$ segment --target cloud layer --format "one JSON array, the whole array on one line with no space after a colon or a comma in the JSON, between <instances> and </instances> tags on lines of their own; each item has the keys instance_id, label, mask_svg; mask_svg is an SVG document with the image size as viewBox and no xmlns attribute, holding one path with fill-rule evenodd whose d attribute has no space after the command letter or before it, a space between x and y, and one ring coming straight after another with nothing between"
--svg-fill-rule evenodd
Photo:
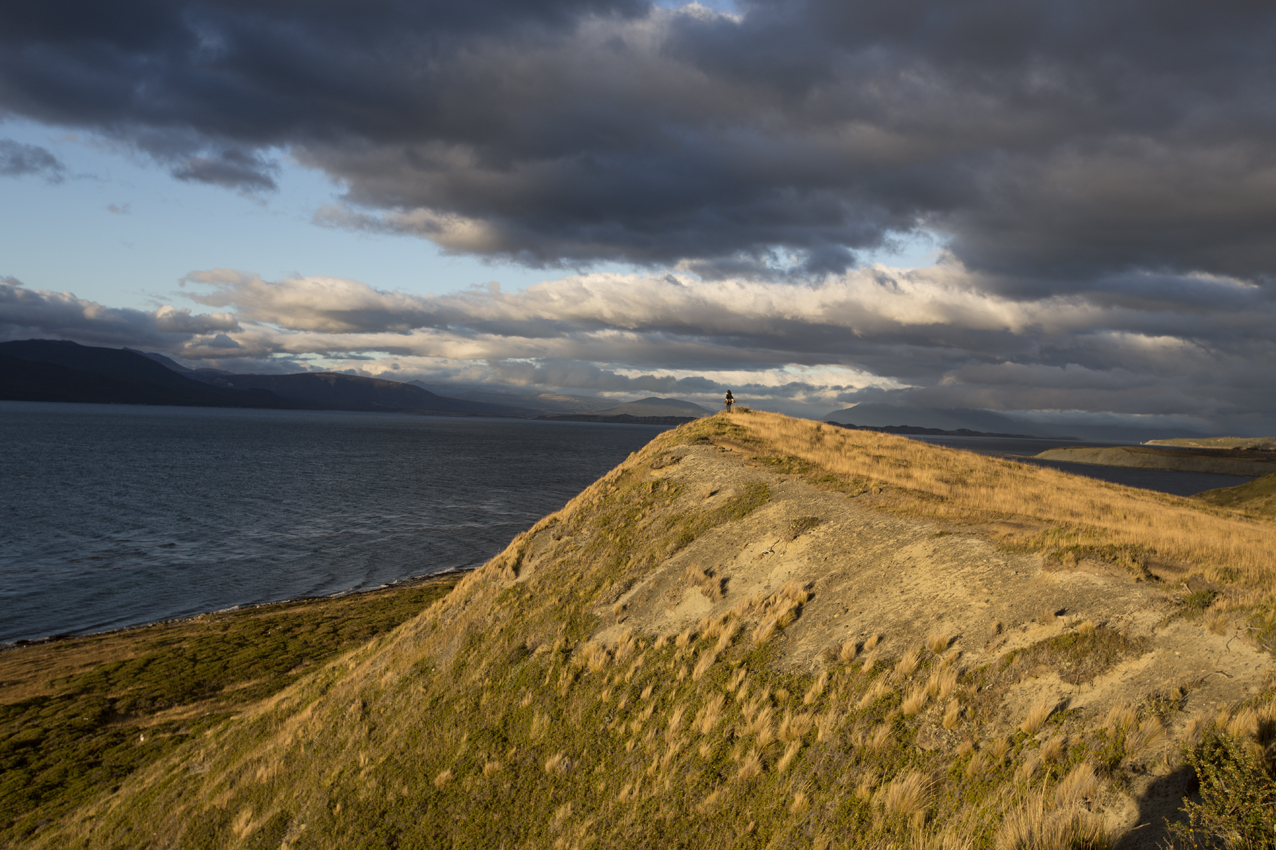
<instances>
[{"instance_id":1,"label":"cloud layer","mask_svg":"<svg viewBox=\"0 0 1276 850\"><path fill-rule=\"evenodd\" d=\"M463 4L402 0L298 5L284 0L131 0L105 5L84 0L54 0L0 8L0 110L119 138L167 166L176 177L259 192L272 190L281 150L345 183L344 202L319 213L321 223L415 233L451 250L550 265L601 260L681 267L709 276L842 273L860 251L921 228L941 234L964 267L983 275L983 287L1027 299L1093 290L1113 275L1209 273L1268 285L1276 259L1276 105L1276 7L1258 3L1203 4L1186 0L1015 0L844 2L837 0L743 0L732 15L693 5L670 10L637 0L492 0Z\"/></svg>"},{"instance_id":2,"label":"cloud layer","mask_svg":"<svg viewBox=\"0 0 1276 850\"><path fill-rule=\"evenodd\" d=\"M193 362L245 372L333 368L401 379L454 380L619 394L656 393L708 399L729 387L763 405L816 416L858 401L904 401L923 406L1084 412L1187 418L1208 429L1259 430L1276 428L1276 373L1263 365L1276 361L1276 298L1268 289L1229 279L1132 277L1110 281L1108 302L1067 294L1029 300L988 293L969 270L950 264L912 271L875 266L804 284L737 278L705 282L666 276L588 273L545 282L516 293L495 286L431 297L379 290L356 281L317 277L271 281L226 269L194 273L185 282L186 297L213 312L195 313L165 305L152 312L114 310L64 294L30 290L11 280L0 285L0 333L10 338L55 334L87 342L150 346ZM1120 296L1150 288L1159 293L1155 301Z\"/></svg>"}]
</instances>

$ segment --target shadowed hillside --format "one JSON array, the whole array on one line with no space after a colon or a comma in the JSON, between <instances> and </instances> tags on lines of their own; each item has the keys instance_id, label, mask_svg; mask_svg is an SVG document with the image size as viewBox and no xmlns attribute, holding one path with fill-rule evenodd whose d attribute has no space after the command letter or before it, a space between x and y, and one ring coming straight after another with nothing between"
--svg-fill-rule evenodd
<instances>
[{"instance_id":1,"label":"shadowed hillside","mask_svg":"<svg viewBox=\"0 0 1276 850\"><path fill-rule=\"evenodd\" d=\"M1214 778L1245 789L1261 814L1276 797L1268 748L1276 720L1273 525L1231 510L869 432L852 432L770 414L721 414L666 433L530 530L418 617L166 752L106 795L25 838L33 847L998 847L1153 847L1169 838L1164 818L1177 818L1195 770L1203 783L1195 816L1204 829L1223 829Z\"/></svg>"}]
</instances>

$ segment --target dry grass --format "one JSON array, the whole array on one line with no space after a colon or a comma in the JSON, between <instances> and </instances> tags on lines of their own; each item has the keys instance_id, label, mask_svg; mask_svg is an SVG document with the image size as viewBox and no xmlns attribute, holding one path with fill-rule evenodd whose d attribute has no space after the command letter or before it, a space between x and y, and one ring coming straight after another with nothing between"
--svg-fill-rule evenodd
<instances>
[{"instance_id":1,"label":"dry grass","mask_svg":"<svg viewBox=\"0 0 1276 850\"><path fill-rule=\"evenodd\" d=\"M930 696L935 697L942 700L948 698L956 687L959 672L955 669L951 667L934 672L927 683L927 690Z\"/></svg>"},{"instance_id":2,"label":"dry grass","mask_svg":"<svg viewBox=\"0 0 1276 850\"><path fill-rule=\"evenodd\" d=\"M803 705L811 705L822 696L829 680L829 675L827 671L823 671L805 695L803 701Z\"/></svg>"},{"instance_id":3,"label":"dry grass","mask_svg":"<svg viewBox=\"0 0 1276 850\"><path fill-rule=\"evenodd\" d=\"M1044 792L1034 795L1007 814L996 837L996 850L1074 850L1078 848L1106 848L1110 846L1110 840L1101 817L1078 805L1053 807Z\"/></svg>"},{"instance_id":4,"label":"dry grass","mask_svg":"<svg viewBox=\"0 0 1276 850\"><path fill-rule=\"evenodd\" d=\"M1049 697L1045 697L1033 705L1019 726L1020 730L1029 735L1035 735L1045 724L1058 705L1057 701Z\"/></svg>"},{"instance_id":5,"label":"dry grass","mask_svg":"<svg viewBox=\"0 0 1276 850\"><path fill-rule=\"evenodd\" d=\"M1103 726L1111 733L1121 732L1132 726L1137 720L1137 712L1133 706L1126 704L1119 704L1113 706L1106 715Z\"/></svg>"},{"instance_id":6,"label":"dry grass","mask_svg":"<svg viewBox=\"0 0 1276 850\"><path fill-rule=\"evenodd\" d=\"M1125 743L1126 752L1130 755L1136 755L1153 746L1165 738L1166 730L1160 721L1154 716L1143 721L1136 729L1132 729L1126 736Z\"/></svg>"},{"instance_id":7,"label":"dry grass","mask_svg":"<svg viewBox=\"0 0 1276 850\"><path fill-rule=\"evenodd\" d=\"M929 694L927 688L923 685L914 688L905 698L901 706L901 709L905 716L911 716L917 714L926 704L929 698Z\"/></svg>"},{"instance_id":8,"label":"dry grass","mask_svg":"<svg viewBox=\"0 0 1276 850\"><path fill-rule=\"evenodd\" d=\"M1056 787L1055 792L1056 803L1062 807L1069 807L1079 805L1094 797L1100 788L1100 783L1092 765L1083 762L1075 767Z\"/></svg>"},{"instance_id":9,"label":"dry grass","mask_svg":"<svg viewBox=\"0 0 1276 850\"><path fill-rule=\"evenodd\" d=\"M860 649L853 639L847 641L843 644L839 653L839 660L844 664L848 664L856 658Z\"/></svg>"},{"instance_id":10,"label":"dry grass","mask_svg":"<svg viewBox=\"0 0 1276 850\"><path fill-rule=\"evenodd\" d=\"M912 649L899 659L893 672L894 677L898 682L909 677L918 669L920 662L920 651L917 649Z\"/></svg>"},{"instance_id":11,"label":"dry grass","mask_svg":"<svg viewBox=\"0 0 1276 850\"><path fill-rule=\"evenodd\" d=\"M1272 556L1272 523L1253 520L1182 498L1106 484L1043 467L1036 467L926 444L898 436L863 431L822 431L816 440L817 423L759 411L734 420L765 446L777 446L777 453L796 457L844 480L884 485L892 491L882 497L891 508L938 519L972 523L1019 516L1067 532L1059 539L1038 541L1045 548L1070 542L1099 550L1106 546L1156 553L1158 558L1199 568L1218 582L1238 575L1240 584L1257 589L1276 585L1276 563Z\"/></svg>"},{"instance_id":12,"label":"dry grass","mask_svg":"<svg viewBox=\"0 0 1276 850\"><path fill-rule=\"evenodd\" d=\"M903 818L909 821L916 827L920 827L925 818L927 802L930 790L930 783L926 776L917 772L913 772L891 782L879 792L880 804L886 814Z\"/></svg>"},{"instance_id":13,"label":"dry grass","mask_svg":"<svg viewBox=\"0 0 1276 850\"><path fill-rule=\"evenodd\" d=\"M891 693L892 689L890 685L884 677L876 681L871 687L865 690L858 703L857 707L861 710L868 708L871 704L881 699Z\"/></svg>"}]
</instances>

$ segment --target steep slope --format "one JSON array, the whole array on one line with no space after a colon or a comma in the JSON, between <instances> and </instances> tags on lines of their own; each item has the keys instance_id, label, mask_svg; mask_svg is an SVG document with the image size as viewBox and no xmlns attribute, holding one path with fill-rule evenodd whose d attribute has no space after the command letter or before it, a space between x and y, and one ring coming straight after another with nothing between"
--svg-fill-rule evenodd
<instances>
[{"instance_id":1,"label":"steep slope","mask_svg":"<svg viewBox=\"0 0 1276 850\"><path fill-rule=\"evenodd\" d=\"M664 434L533 529L419 617L176 751L105 799L32 836L32 847L1043 847L1156 846L1188 787L1177 742L1195 740L1222 710L1224 727L1247 747L1265 743L1276 717L1271 656L1247 640L1271 613L1271 526L1194 503L877 434L846 432L765 413L715 416ZM1159 548L1140 542L1158 526L1182 527Z\"/></svg>"}]
</instances>

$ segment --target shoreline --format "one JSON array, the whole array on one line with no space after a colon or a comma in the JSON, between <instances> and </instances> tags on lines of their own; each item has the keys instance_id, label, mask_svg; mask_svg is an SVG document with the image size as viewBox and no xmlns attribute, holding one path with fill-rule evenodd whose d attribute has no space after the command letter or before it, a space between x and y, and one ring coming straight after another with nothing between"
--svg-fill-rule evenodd
<instances>
[{"instance_id":1,"label":"shoreline","mask_svg":"<svg viewBox=\"0 0 1276 850\"><path fill-rule=\"evenodd\" d=\"M97 631L52 634L44 637L0 642L0 653L18 649L80 639L107 637L162 626L183 624L219 615L230 615L261 610L265 608L297 605L421 587L450 578L462 576L481 567L454 567L438 572L415 576L411 576L372 588L346 590L324 595L304 596L266 602L247 603L185 616L174 617Z\"/></svg>"}]
</instances>

